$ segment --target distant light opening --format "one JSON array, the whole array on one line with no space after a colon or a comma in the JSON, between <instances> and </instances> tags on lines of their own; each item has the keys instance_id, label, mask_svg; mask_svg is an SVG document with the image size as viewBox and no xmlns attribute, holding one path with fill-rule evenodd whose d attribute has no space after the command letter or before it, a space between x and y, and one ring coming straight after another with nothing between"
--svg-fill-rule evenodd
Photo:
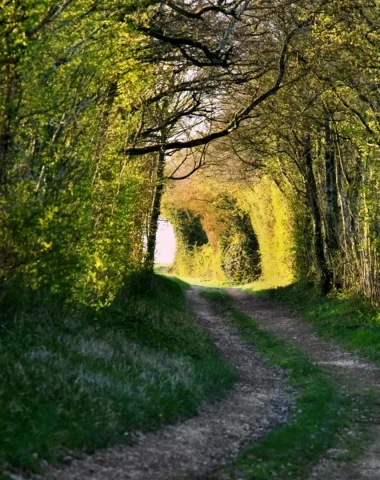
<instances>
[{"instance_id":1,"label":"distant light opening","mask_svg":"<svg viewBox=\"0 0 380 480\"><path fill-rule=\"evenodd\" d=\"M173 226L168 222L165 218L161 217L158 224L157 239L156 243L155 262L157 264L169 265L173 263L176 249L176 244Z\"/></svg>"}]
</instances>

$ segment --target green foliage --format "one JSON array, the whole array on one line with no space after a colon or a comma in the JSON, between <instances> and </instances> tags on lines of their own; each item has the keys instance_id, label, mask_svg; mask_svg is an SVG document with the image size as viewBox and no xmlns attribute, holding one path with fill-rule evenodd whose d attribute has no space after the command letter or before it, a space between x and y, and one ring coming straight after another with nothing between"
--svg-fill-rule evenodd
<instances>
[{"instance_id":1,"label":"green foliage","mask_svg":"<svg viewBox=\"0 0 380 480\"><path fill-rule=\"evenodd\" d=\"M35 305L21 308L14 312L2 310L0 348L0 401L2 406L0 414L0 470L4 471L7 464L24 468L38 469L42 459L59 460L67 449L83 449L90 451L112 444L128 441L130 433L135 430L151 430L193 414L201 401L221 395L234 383L236 376L232 369L218 356L216 348L206 334L200 331L187 307L181 284L163 277L144 277L133 275L111 305L99 312L89 309L81 313L65 309L56 298L45 304L34 296Z\"/></svg>"},{"instance_id":2,"label":"green foliage","mask_svg":"<svg viewBox=\"0 0 380 480\"><path fill-rule=\"evenodd\" d=\"M176 237L177 248L173 271L181 276L197 278L207 281L211 280L241 282L247 282L252 281L260 275L260 256L257 238L251 224L249 216L237 206L232 196L225 194L220 196L213 201L211 211L206 208L199 215L191 209L191 196L188 205L189 210L184 210L175 206L175 196L172 200L170 190L166 199L165 214L173 225Z\"/></svg>"},{"instance_id":3,"label":"green foliage","mask_svg":"<svg viewBox=\"0 0 380 480\"><path fill-rule=\"evenodd\" d=\"M176 255L174 263L170 270L182 277L202 279L205 280L211 280L215 278L215 267L214 256L212 248L210 245L204 245L200 247L196 246L190 249L186 249L184 246L178 245L176 251Z\"/></svg>"},{"instance_id":4,"label":"green foliage","mask_svg":"<svg viewBox=\"0 0 380 480\"><path fill-rule=\"evenodd\" d=\"M144 258L144 244L154 187L154 158L144 156L140 162L125 155L127 145L158 140L139 135L151 112L146 101L164 85L169 91L160 105L181 94L177 109L187 101L181 90L186 74L177 74L169 86L159 66L160 53L169 54L170 44L145 37L141 27L158 20L156 0L114 2L110 0L56 3L52 0L5 1L0 13L0 53L2 94L0 101L0 295L9 294L15 284L35 289L48 287L75 301L100 308L112 302L126 275L141 268ZM379 292L379 155L378 80L379 39L378 30L379 6L370 1L329 1L311 14L313 3L295 7L286 20L288 30L307 17L310 28L301 35L297 33L290 41L299 54L288 59L285 85L239 126L241 134L233 136L238 150L223 142L213 150L218 164L181 206L176 204L179 225L191 211L194 217L177 237L183 236L182 257L189 246L198 248L203 261L194 269L202 275L237 281L251 280L258 272L252 232L238 232L222 203L227 200L249 217L259 245L263 280L284 285L296 277L320 282L321 268L315 245L317 232L310 206L310 187L306 178L302 138L310 135L316 190L312 195L321 215L322 252L326 257L326 268L337 288L354 288L378 302ZM215 93L214 67L193 73L200 96ZM261 65L263 52L246 43L235 50L253 64ZM246 94L257 95L272 78L272 73L249 85ZM165 127L178 128L175 118L190 126L186 115L173 113ZM191 267L195 256L190 251L181 272ZM196 29L200 44L205 31ZM241 108L238 84L236 110ZM188 116L198 116L197 104ZM218 110L229 116L221 101ZM233 224L234 235L224 235ZM192 14L182 24L191 25ZM188 169L185 161L178 169ZM148 57L155 45L155 56ZM197 201L195 192L204 194ZM268 72L274 71L271 59ZM334 181L329 185L329 170ZM227 103L234 109L233 98ZM325 163L329 155L332 166Z\"/></svg>"},{"instance_id":5,"label":"green foliage","mask_svg":"<svg viewBox=\"0 0 380 480\"><path fill-rule=\"evenodd\" d=\"M182 244L187 248L191 248L204 245L208 243L207 236L202 226L200 215L196 215L190 211L179 209L175 209L173 206L165 210L166 215L174 227L177 240L180 244Z\"/></svg>"},{"instance_id":6,"label":"green foliage","mask_svg":"<svg viewBox=\"0 0 380 480\"><path fill-rule=\"evenodd\" d=\"M63 293L76 302L101 307L112 302L126 275L140 268L143 256L144 217L150 209L150 178L148 170L140 163L131 161L123 152L126 139L133 133L139 120L138 113L133 113L134 103L140 100L153 78L149 69L139 65L136 49L145 42L130 23L120 20L130 11L133 1L117 6L105 0L94 8L91 1L67 3L66 7L56 11L55 1L6 2L2 14L11 33L1 38L0 57L11 65L0 72L2 82L11 93L0 100L0 136L5 139L4 150L0 151L0 292L8 296L14 284L24 285L26 290L41 288Z\"/></svg>"},{"instance_id":7,"label":"green foliage","mask_svg":"<svg viewBox=\"0 0 380 480\"><path fill-rule=\"evenodd\" d=\"M297 348L258 328L251 318L233 308L231 299L223 291L209 290L203 293L204 297L212 302L215 309L229 313L234 324L241 333L243 339L251 343L270 365L278 365L287 372L288 382L297 394L295 409L286 424L277 428L239 455L233 467L227 468L225 473L230 479L240 478L256 480L267 480L271 478L291 479L306 478L316 461L324 456L330 448L338 448L346 450L346 457L354 457L362 452L365 434L363 429L353 437L347 432L357 410L369 421L376 401L369 393L349 393L341 391L328 375Z\"/></svg>"},{"instance_id":8,"label":"green foliage","mask_svg":"<svg viewBox=\"0 0 380 480\"><path fill-rule=\"evenodd\" d=\"M235 193L239 207L249 215L258 240L261 259L262 280L273 285L283 285L288 283L294 278L294 222L289 201L269 176L263 176L253 182L252 189L241 188Z\"/></svg>"},{"instance_id":9,"label":"green foliage","mask_svg":"<svg viewBox=\"0 0 380 480\"><path fill-rule=\"evenodd\" d=\"M228 279L240 283L247 283L256 279L261 274L259 246L256 235L254 231L248 214L242 211L236 207L235 202L225 200L226 204L223 208L227 208L230 219L230 225L219 241L221 252L221 266Z\"/></svg>"},{"instance_id":10,"label":"green foliage","mask_svg":"<svg viewBox=\"0 0 380 480\"><path fill-rule=\"evenodd\" d=\"M165 215L172 224L176 238L176 253L174 263L171 269L172 272L183 277L200 278L210 280L214 278L217 274L215 270L216 266L213 250L208 241L207 236L203 228L200 215L195 214L189 210L178 209L170 204L165 204Z\"/></svg>"}]
</instances>

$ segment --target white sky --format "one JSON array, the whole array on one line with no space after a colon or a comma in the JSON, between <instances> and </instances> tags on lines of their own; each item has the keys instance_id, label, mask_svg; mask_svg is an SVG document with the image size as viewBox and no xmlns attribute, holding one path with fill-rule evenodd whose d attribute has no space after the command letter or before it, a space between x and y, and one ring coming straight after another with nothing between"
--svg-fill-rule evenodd
<instances>
[{"instance_id":1,"label":"white sky","mask_svg":"<svg viewBox=\"0 0 380 480\"><path fill-rule=\"evenodd\" d=\"M157 234L157 241L156 246L155 259L156 263L161 264L169 264L173 263L175 254L176 244L175 240L174 231L172 225L164 219L160 219L159 222Z\"/></svg>"}]
</instances>

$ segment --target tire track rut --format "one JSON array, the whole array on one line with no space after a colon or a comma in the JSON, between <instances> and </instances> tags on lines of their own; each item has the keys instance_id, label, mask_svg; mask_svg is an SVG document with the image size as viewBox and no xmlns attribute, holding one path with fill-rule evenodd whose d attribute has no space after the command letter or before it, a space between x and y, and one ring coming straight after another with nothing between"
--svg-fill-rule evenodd
<instances>
[{"instance_id":1,"label":"tire track rut","mask_svg":"<svg viewBox=\"0 0 380 480\"><path fill-rule=\"evenodd\" d=\"M332 342L324 340L318 336L311 325L302 320L290 311L280 307L273 302L237 289L227 289L234 301L234 307L249 316L263 329L271 332L283 339L300 346L307 355L330 374L343 390L350 394L368 389L380 391L380 368L376 365L364 361L353 353L346 351ZM334 449L328 452L326 457L320 460L314 468L308 480L323 480L330 478L337 480L380 480L380 475L380 403L374 415L376 420L372 425L368 425L368 433L371 439L363 455L355 460L348 461L344 458L345 452ZM355 435L354 429L348 434Z\"/></svg>"}]
</instances>

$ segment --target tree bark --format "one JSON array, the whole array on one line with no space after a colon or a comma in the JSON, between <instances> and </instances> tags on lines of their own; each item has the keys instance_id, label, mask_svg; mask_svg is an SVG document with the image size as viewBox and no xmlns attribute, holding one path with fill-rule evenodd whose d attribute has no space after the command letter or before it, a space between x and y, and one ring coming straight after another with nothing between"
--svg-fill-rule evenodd
<instances>
[{"instance_id":1,"label":"tree bark","mask_svg":"<svg viewBox=\"0 0 380 480\"><path fill-rule=\"evenodd\" d=\"M325 161L326 181L325 185L326 191L326 197L327 213L326 217L327 231L327 242L328 248L335 251L339 249L340 245L339 233L340 229L340 213L338 197L338 183L334 143L331 129L329 117L326 115L325 124Z\"/></svg>"},{"instance_id":2,"label":"tree bark","mask_svg":"<svg viewBox=\"0 0 380 480\"><path fill-rule=\"evenodd\" d=\"M322 295L326 295L331 291L332 285L332 275L327 262L325 253L321 214L318 202L318 194L316 182L313 169L313 161L311 149L311 142L310 135L306 133L304 143L304 150L306 173L306 181L307 197L314 224L314 244L317 267L319 271L320 279L320 287Z\"/></svg>"},{"instance_id":3,"label":"tree bark","mask_svg":"<svg viewBox=\"0 0 380 480\"><path fill-rule=\"evenodd\" d=\"M145 262L146 271L153 272L154 267L156 243L159 218L161 211L161 205L164 188L164 183L165 179L164 175L165 161L165 151L160 151L158 156L157 171L156 185L153 202L147 238L147 248Z\"/></svg>"},{"instance_id":4,"label":"tree bark","mask_svg":"<svg viewBox=\"0 0 380 480\"><path fill-rule=\"evenodd\" d=\"M5 68L6 72L3 81L2 91L3 95L3 110L0 114L0 192L5 193L7 189L7 164L8 154L12 139L11 129L12 121L15 115L13 104L16 95L17 75L15 65L8 64Z\"/></svg>"}]
</instances>

